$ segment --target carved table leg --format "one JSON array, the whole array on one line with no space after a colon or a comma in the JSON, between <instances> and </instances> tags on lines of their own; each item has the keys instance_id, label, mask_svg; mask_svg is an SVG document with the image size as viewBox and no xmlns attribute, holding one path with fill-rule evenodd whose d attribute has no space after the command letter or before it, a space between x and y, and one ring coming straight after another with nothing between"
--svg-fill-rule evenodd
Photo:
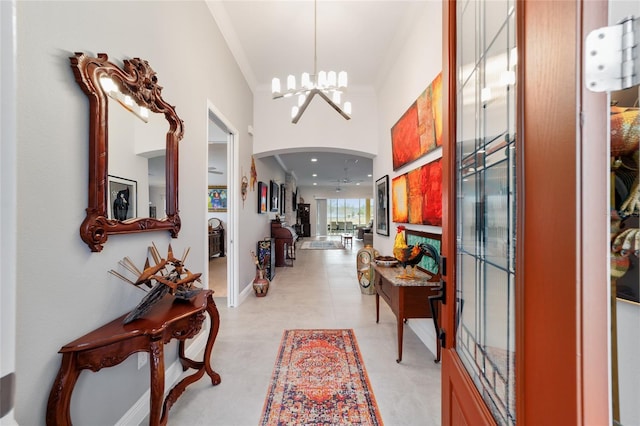
<instances>
[{"instance_id":1,"label":"carved table leg","mask_svg":"<svg viewBox=\"0 0 640 426\"><path fill-rule=\"evenodd\" d=\"M212 381L212 385L218 385L221 381L221 376L211 368L210 361L213 346L219 330L219 321L220 319L218 310L211 294L207 297L207 306L206 310L210 317L211 323L209 334L206 345L203 359L206 371Z\"/></svg>"},{"instance_id":2,"label":"carved table leg","mask_svg":"<svg viewBox=\"0 0 640 426\"><path fill-rule=\"evenodd\" d=\"M162 340L150 341L150 351L149 355L150 369L150 385L151 395L150 402L149 425L154 426L162 425L161 421L164 392L165 371L164 364L164 345Z\"/></svg>"},{"instance_id":3,"label":"carved table leg","mask_svg":"<svg viewBox=\"0 0 640 426\"><path fill-rule=\"evenodd\" d=\"M378 293L376 292L375 298L376 304L376 323L379 323L379 301L380 297Z\"/></svg>"},{"instance_id":4,"label":"carved table leg","mask_svg":"<svg viewBox=\"0 0 640 426\"><path fill-rule=\"evenodd\" d=\"M64 353L61 366L51 390L47 404L46 423L49 426L62 426L71 425L70 408L71 395L78 377L81 371L76 368L76 353Z\"/></svg>"},{"instance_id":5,"label":"carved table leg","mask_svg":"<svg viewBox=\"0 0 640 426\"><path fill-rule=\"evenodd\" d=\"M213 345L219 329L219 313L212 296L210 294L207 298L207 303L206 310L210 317L211 323L203 358L203 361L199 362L194 361L187 358L184 353L184 340L179 341L179 355L183 369L192 368L197 370L194 374L185 377L170 390L163 404L161 424L166 424L169 411L174 404L190 384L194 383L202 377L206 371L212 381L213 386L219 384L221 381L220 375L213 370L210 365L210 361Z\"/></svg>"}]
</instances>

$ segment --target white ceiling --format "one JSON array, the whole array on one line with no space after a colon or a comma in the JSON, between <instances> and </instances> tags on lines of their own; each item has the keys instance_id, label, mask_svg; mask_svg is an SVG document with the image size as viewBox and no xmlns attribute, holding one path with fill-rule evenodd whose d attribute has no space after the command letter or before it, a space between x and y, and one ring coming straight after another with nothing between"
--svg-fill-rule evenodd
<instances>
[{"instance_id":1,"label":"white ceiling","mask_svg":"<svg viewBox=\"0 0 640 426\"><path fill-rule=\"evenodd\" d=\"M272 77L279 77L283 82L288 74L294 74L298 79L302 72L313 73L314 57L314 2L310 0L265 0L257 1L235 0L212 0L207 3L247 81L253 90L259 87L270 87ZM376 87L384 78L395 52L404 41L415 17L425 1L440 1L436 0L338 0L317 0L317 70L348 71L350 87ZM278 160L286 171L295 173L299 186L310 186L314 181L323 186L336 186L339 179L353 180L372 185L372 160L347 154L325 153L280 154ZM311 177L310 156L319 157L317 178Z\"/></svg>"}]
</instances>

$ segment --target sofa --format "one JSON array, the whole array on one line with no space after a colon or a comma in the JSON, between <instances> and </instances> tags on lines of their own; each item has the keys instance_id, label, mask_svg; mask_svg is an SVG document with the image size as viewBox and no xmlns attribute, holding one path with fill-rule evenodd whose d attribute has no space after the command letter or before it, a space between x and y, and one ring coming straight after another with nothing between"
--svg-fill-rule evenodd
<instances>
[{"instance_id":1,"label":"sofa","mask_svg":"<svg viewBox=\"0 0 640 426\"><path fill-rule=\"evenodd\" d=\"M363 234L363 244L366 248L367 245L372 246L373 246L373 233L369 232Z\"/></svg>"},{"instance_id":2,"label":"sofa","mask_svg":"<svg viewBox=\"0 0 640 426\"><path fill-rule=\"evenodd\" d=\"M366 226L356 228L357 232L357 238L360 239L364 239L364 235L367 233L372 233L373 221L369 222Z\"/></svg>"}]
</instances>

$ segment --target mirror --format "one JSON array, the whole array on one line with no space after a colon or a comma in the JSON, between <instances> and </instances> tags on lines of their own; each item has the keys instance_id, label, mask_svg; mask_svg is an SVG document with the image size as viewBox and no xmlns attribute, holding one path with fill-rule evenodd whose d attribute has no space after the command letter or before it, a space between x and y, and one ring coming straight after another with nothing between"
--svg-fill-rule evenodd
<instances>
[{"instance_id":1,"label":"mirror","mask_svg":"<svg viewBox=\"0 0 640 426\"><path fill-rule=\"evenodd\" d=\"M156 75L147 62L138 58L123 61L122 69L108 60L107 55L102 53L93 58L82 53L76 53L70 59L76 80L89 99L89 168L88 205L85 219L80 228L81 237L93 252L100 252L109 234L120 234L162 230L168 230L173 238L177 237L181 224L178 212L178 142L183 138L183 121L177 116L174 107L163 101ZM135 153L133 164L126 166L117 161L117 167L109 164L110 157L120 160L123 147ZM114 116L123 115L109 104L119 105L131 118L120 119ZM167 128L163 144L157 129L162 127ZM110 124L110 113L118 121L116 127ZM108 141L111 133L113 140L111 150ZM142 137L138 131L140 127L144 128ZM158 120L165 125L157 125Z\"/></svg>"}]
</instances>

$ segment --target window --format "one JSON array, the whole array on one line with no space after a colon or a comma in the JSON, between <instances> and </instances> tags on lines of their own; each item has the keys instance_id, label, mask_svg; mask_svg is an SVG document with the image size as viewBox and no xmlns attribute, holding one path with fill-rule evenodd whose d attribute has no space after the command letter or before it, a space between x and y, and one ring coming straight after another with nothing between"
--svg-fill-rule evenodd
<instances>
[{"instance_id":1,"label":"window","mask_svg":"<svg viewBox=\"0 0 640 426\"><path fill-rule=\"evenodd\" d=\"M329 234L348 233L354 232L357 227L367 225L371 219L371 199L327 199L327 221Z\"/></svg>"}]
</instances>

